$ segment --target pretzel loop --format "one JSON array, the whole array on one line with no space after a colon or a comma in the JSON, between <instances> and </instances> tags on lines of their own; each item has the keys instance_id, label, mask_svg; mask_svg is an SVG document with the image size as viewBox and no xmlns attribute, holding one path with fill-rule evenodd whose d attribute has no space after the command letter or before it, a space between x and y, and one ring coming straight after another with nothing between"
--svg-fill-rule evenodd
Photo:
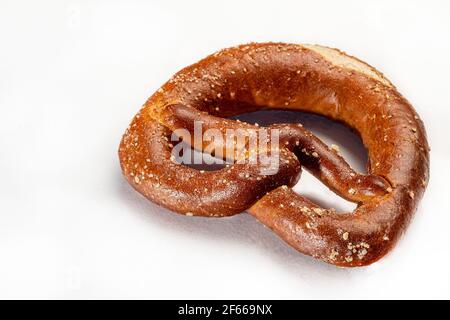
<instances>
[{"instance_id":1,"label":"pretzel loop","mask_svg":"<svg viewBox=\"0 0 450 320\"><path fill-rule=\"evenodd\" d=\"M428 147L422 122L409 104L379 72L366 64L337 50L316 46L277 44L268 43L243 46L227 49L205 59L179 72L150 98L126 131L119 149L119 156L124 174L133 187L151 200L172 210L187 215L210 216L227 216L247 211L275 232L298 251L332 264L349 267L367 265L381 258L392 248L413 215L428 180ZM281 124L261 127L224 118L263 108L280 108L290 109L314 112L345 123L359 132L369 153L368 175L363 175L354 171L336 151L329 147L299 124ZM299 181L302 166L340 196L359 204L353 213L338 213L331 209L322 208L290 189ZM214 156L226 159L232 154L234 163L215 171L201 171L183 165L174 160L172 134L180 130L190 133L184 142L203 152L214 152ZM268 144L252 145L249 139L240 144L225 144L228 129L244 131L249 136L258 131L269 137ZM278 160L276 174L266 174L261 163L246 161L268 152ZM209 130L215 130L220 138L210 150L210 144L195 136L196 122L201 123L201 137Z\"/></svg>"}]
</instances>

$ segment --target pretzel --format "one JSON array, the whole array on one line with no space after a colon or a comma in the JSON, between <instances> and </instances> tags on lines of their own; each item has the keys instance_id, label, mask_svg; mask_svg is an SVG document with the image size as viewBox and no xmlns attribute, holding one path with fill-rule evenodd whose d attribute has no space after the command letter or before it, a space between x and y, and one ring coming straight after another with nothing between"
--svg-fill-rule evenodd
<instances>
[{"instance_id":1,"label":"pretzel","mask_svg":"<svg viewBox=\"0 0 450 320\"><path fill-rule=\"evenodd\" d=\"M429 177L429 149L423 124L410 104L382 74L367 64L338 50L315 45L301 45L277 43L261 43L244 45L222 50L180 71L151 96L126 130L119 148L119 155L122 171L129 183L139 192L152 201L173 211L190 216L223 217L247 211L298 251L336 266L351 267L368 265L380 259L391 250L409 223L425 190ZM181 128L193 133L193 121L201 121L204 130L215 128L225 135L225 129L264 130L269 134L275 130L279 133L279 147L274 153L280 158L277 174L261 175L261 165L247 162L236 162L216 171L201 171L173 161L171 133ZM340 155L336 147L329 147L299 124L285 124L263 127L227 119L233 116L261 109L288 109L316 113L344 123L359 133L368 152L367 174L356 173ZM300 177L302 167L310 172L338 195L359 205L353 212L344 213L321 207L291 190ZM185 142L205 152L205 145L188 138ZM238 147L233 146L233 152L239 152ZM254 152L263 152L259 147Z\"/></svg>"}]
</instances>

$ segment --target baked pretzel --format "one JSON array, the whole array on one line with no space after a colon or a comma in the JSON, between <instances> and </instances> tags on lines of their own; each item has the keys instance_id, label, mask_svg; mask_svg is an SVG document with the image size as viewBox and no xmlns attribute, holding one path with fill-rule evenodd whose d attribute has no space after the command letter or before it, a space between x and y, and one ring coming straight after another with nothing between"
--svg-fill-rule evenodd
<instances>
[{"instance_id":1,"label":"baked pretzel","mask_svg":"<svg viewBox=\"0 0 450 320\"><path fill-rule=\"evenodd\" d=\"M247 211L272 230L298 251L334 265L349 267L369 265L384 256L395 244L409 223L425 190L429 176L429 149L423 124L410 104L382 74L367 64L338 50L320 46L276 43L263 43L238 46L220 51L180 71L151 96L126 130L119 148L120 163L125 177L135 189L149 199L173 211L190 216L223 217ZM280 161L278 173L273 175L262 175L258 164L236 163L215 171L200 171L174 161L169 136L176 130L182 128L192 132L194 121L201 121L204 129L215 128L223 132L226 128L249 130L261 129L256 125L225 119L236 115L266 108L299 110L319 114L344 123L359 133L368 152L367 176L351 169L335 147L328 147L299 124L272 125L262 129L269 131L276 129L280 132L280 147L277 151ZM292 190L300 176L302 165L338 195L359 205L352 213L338 213L334 210L322 208ZM195 141L185 141L195 147Z\"/></svg>"}]
</instances>

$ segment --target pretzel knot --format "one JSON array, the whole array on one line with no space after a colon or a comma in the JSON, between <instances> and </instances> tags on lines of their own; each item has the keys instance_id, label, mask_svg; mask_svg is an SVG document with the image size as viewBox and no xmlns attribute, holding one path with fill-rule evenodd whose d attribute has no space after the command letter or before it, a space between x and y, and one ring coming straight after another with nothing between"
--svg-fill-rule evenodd
<instances>
[{"instance_id":1,"label":"pretzel knot","mask_svg":"<svg viewBox=\"0 0 450 320\"><path fill-rule=\"evenodd\" d=\"M270 228L298 251L335 265L348 267L368 265L383 257L394 245L409 222L426 187L429 168L429 151L423 124L411 106L384 76L368 65L337 50L318 46L266 43L240 46L223 50L180 71L149 99L127 129L119 148L119 156L123 173L132 186L149 199L176 212L190 216L224 217L246 211ZM229 117L265 108L279 108L312 112L343 122L359 133L369 153L368 175L355 172L340 155L337 148L328 146L299 124L284 124L261 127L228 119ZM302 166L340 196L359 205L352 213L339 213L332 209L322 208L290 189L299 181ZM179 145L174 145L174 132L190 147L229 161L228 165L218 170L208 171L198 170L178 162L175 156ZM227 142L228 132L240 132L245 138L238 144L233 136L232 144ZM265 143L250 140L258 133L266 137ZM212 132L215 139L205 139L205 135Z\"/></svg>"}]
</instances>

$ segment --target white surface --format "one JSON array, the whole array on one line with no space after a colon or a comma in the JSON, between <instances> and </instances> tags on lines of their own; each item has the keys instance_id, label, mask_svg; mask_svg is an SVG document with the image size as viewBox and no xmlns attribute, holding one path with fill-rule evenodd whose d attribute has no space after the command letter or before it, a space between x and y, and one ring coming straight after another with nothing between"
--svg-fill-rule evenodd
<instances>
[{"instance_id":1,"label":"white surface","mask_svg":"<svg viewBox=\"0 0 450 320\"><path fill-rule=\"evenodd\" d=\"M450 73L450 1L228 1L224 2L168 1L2 1L0 8L0 298L450 298L450 230L449 180L450 92L448 77ZM130 188L121 176L117 155L118 141L132 117L146 99L177 70L221 48L251 41L281 41L299 43L317 43L340 48L378 67L414 105L425 122L431 147L431 182L414 220L400 244L389 256L371 267L353 270L337 269L297 253L249 216L243 214L232 218L211 220L178 216L149 203ZM302 192L334 202L338 199L305 173L299 187ZM332 142L334 132L343 132L340 127L319 125L319 131ZM350 151L346 154L356 167L362 164ZM345 146L347 134L336 140Z\"/></svg>"}]
</instances>

